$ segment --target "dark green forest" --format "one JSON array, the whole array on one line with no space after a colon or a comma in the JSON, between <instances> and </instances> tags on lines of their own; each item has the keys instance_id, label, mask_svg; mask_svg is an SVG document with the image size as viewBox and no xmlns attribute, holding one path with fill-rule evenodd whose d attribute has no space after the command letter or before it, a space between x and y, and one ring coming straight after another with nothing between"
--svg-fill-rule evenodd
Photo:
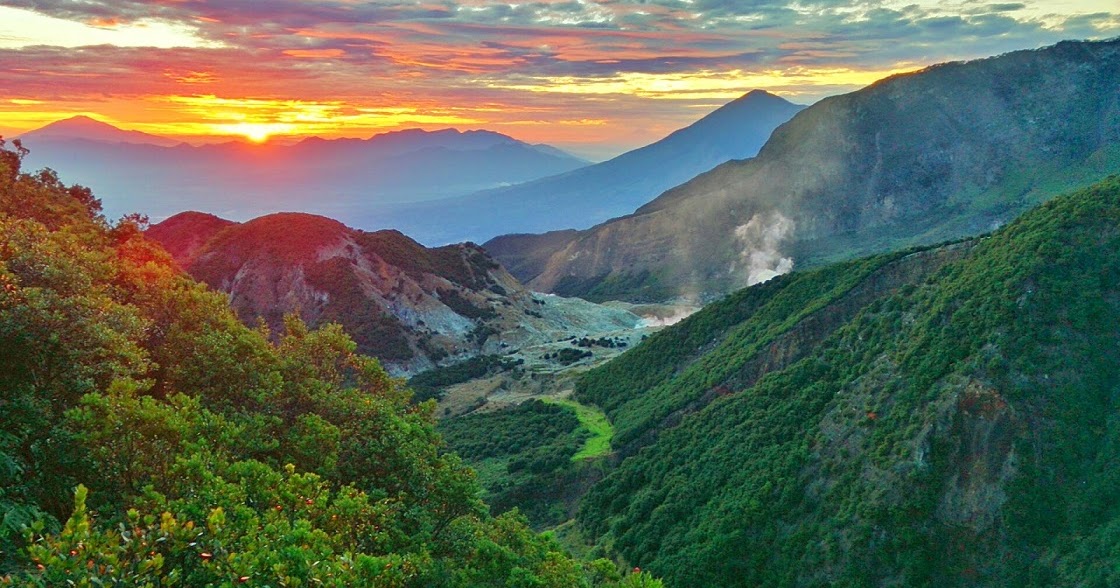
<instances>
[{"instance_id":1,"label":"dark green forest","mask_svg":"<svg viewBox=\"0 0 1120 588\"><path fill-rule=\"evenodd\" d=\"M599 548L664 578L672 586L1120 586L1120 303L1120 176L1094 186L1050 201L990 235L945 246L875 257L783 276L715 303L586 376L576 389L579 400L599 404L618 427L614 447L622 462L584 496L577 520L584 536L596 539Z\"/></svg>"},{"instance_id":2,"label":"dark green forest","mask_svg":"<svg viewBox=\"0 0 1120 588\"><path fill-rule=\"evenodd\" d=\"M461 417L441 420L438 427L449 447L477 470L487 503L499 513L518 508L535 528L549 528L565 522L570 518L564 503L571 498L570 486L578 482L592 465L572 461L590 434L580 423L573 410L533 399L511 408L493 412L469 414Z\"/></svg>"},{"instance_id":3,"label":"dark green forest","mask_svg":"<svg viewBox=\"0 0 1120 588\"><path fill-rule=\"evenodd\" d=\"M517 512L493 518L482 501L476 475L446 448L432 421L433 402L414 403L402 382L389 377L375 360L355 353L355 343L335 324L312 330L290 316L278 336L242 325L228 308L227 299L182 274L163 250L143 237L138 216L109 223L89 189L63 185L52 171L21 171L24 150L17 144L0 155L0 585L31 586L656 586L648 574L619 574L611 561L577 562L547 536L533 534Z\"/></svg>"}]
</instances>

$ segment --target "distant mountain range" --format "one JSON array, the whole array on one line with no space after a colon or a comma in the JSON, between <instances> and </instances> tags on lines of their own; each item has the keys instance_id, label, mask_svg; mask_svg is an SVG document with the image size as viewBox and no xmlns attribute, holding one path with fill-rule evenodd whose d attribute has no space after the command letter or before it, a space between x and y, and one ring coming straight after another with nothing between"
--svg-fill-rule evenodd
<instances>
[{"instance_id":1,"label":"distant mountain range","mask_svg":"<svg viewBox=\"0 0 1120 588\"><path fill-rule=\"evenodd\" d=\"M550 341L588 327L630 329L639 319L628 311L606 308L579 300L561 301L529 292L477 245L465 244L428 249L396 231L364 232L325 217L299 213L279 213L238 224L206 213L184 212L150 227L145 235L161 244L184 270L214 289L228 293L233 310L250 326L262 318L276 333L283 332L283 315L296 312L311 325L338 321L357 344L360 352L379 358L393 373L406 374L482 354L504 354L528 345Z\"/></svg>"},{"instance_id":2,"label":"distant mountain range","mask_svg":"<svg viewBox=\"0 0 1120 588\"><path fill-rule=\"evenodd\" d=\"M17 138L29 144L51 141L64 141L74 139L112 143L121 143L170 147L178 145L183 142L168 138L137 131L122 130L112 125L83 115L53 122L38 129L21 134Z\"/></svg>"},{"instance_id":3,"label":"distant mountain range","mask_svg":"<svg viewBox=\"0 0 1120 588\"><path fill-rule=\"evenodd\" d=\"M1063 42L1051 47L962 63L949 63L886 79L856 92L823 100L781 124L756 158L727 163L663 194L629 215L586 230L531 236L507 236L487 242L485 247L533 289L592 298L664 299L679 296L707 299L790 270L871 253L987 232L1067 188L1085 185L1120 169L1120 40L1095 42Z\"/></svg>"},{"instance_id":4,"label":"distant mountain range","mask_svg":"<svg viewBox=\"0 0 1120 588\"><path fill-rule=\"evenodd\" d=\"M452 199L371 209L366 217L358 216L356 223L362 226L380 223L400 229L424 242L441 243L472 240L481 242L501 234L539 232L561 229L582 229L631 212L660 193L724 162L755 156L776 127L804 108L767 92L755 90L723 106L692 124L656 142L601 163L542 179Z\"/></svg>"},{"instance_id":5,"label":"distant mountain range","mask_svg":"<svg viewBox=\"0 0 1120 588\"><path fill-rule=\"evenodd\" d=\"M237 142L196 147L133 131L125 131L85 117L68 119L25 134L30 167L50 166L64 171L64 180L77 179L101 196L111 217L135 211L160 219L190 208L244 220L277 211L296 210L325 215L356 227L398 229L427 244L487 240L498 235L587 227L630 212L663 191L729 160L755 156L775 128L804 107L756 89L657 142L594 165L548 145L531 145L491 131L409 130L381 134L366 140L309 138L293 145L253 145Z\"/></svg>"},{"instance_id":6,"label":"distant mountain range","mask_svg":"<svg viewBox=\"0 0 1120 588\"><path fill-rule=\"evenodd\" d=\"M492 131L460 131L452 129L429 132L416 129L380 134L367 139L307 139L295 145L253 145L240 142L195 146L133 131L125 131L85 117L74 117L24 134L20 138L29 149L28 167L50 167L61 170L63 181L79 181L99 194L111 217L137 211L158 220L184 210L200 210L241 219L284 210L315 212L350 221L356 213L377 205L449 197L561 173L585 166L588 162L546 145L531 145Z\"/></svg>"}]
</instances>

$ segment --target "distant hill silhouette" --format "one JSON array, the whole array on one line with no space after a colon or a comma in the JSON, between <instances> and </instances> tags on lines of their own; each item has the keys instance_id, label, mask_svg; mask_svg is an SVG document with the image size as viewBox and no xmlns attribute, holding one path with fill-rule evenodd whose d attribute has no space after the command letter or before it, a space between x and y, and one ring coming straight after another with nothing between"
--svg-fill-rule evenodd
<instances>
[{"instance_id":1,"label":"distant hill silhouette","mask_svg":"<svg viewBox=\"0 0 1120 588\"><path fill-rule=\"evenodd\" d=\"M518 185L486 191L450 200L374 209L367 218L358 218L357 223L362 226L379 223L401 229L426 243L440 243L466 240L483 241L501 234L539 232L561 229L583 229L615 217L630 213L662 192L726 161L754 156L776 127L804 108L767 92L755 90L723 106L687 127L681 129L656 142L601 163Z\"/></svg>"},{"instance_id":2,"label":"distant hill silhouette","mask_svg":"<svg viewBox=\"0 0 1120 588\"><path fill-rule=\"evenodd\" d=\"M123 143L169 147L179 145L181 141L137 131L124 130L107 123L82 115L53 122L18 136L23 141L33 144L46 140L54 141L76 139L112 143Z\"/></svg>"},{"instance_id":3,"label":"distant hill silhouette","mask_svg":"<svg viewBox=\"0 0 1120 588\"><path fill-rule=\"evenodd\" d=\"M199 146L158 144L155 137L123 130L95 121L70 119L24 134L24 144L32 150L27 163L32 167L51 167L60 171L63 181L80 181L100 195L110 217L137 211L159 220L183 210L199 210L241 220L288 209L322 214L354 224L359 212L381 204L443 198L471 193L477 190L527 181L586 166L588 162L547 146L531 145L492 131L425 131L416 129L379 134L367 139L308 139L292 145L270 144L255 145L237 141Z\"/></svg>"}]
</instances>

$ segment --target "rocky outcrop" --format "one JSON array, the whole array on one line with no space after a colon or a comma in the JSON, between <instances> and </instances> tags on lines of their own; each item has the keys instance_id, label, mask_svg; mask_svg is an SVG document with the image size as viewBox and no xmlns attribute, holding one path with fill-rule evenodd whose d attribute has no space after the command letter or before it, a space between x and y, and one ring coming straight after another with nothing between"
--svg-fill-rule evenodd
<instances>
[{"instance_id":1,"label":"rocky outcrop","mask_svg":"<svg viewBox=\"0 0 1120 588\"><path fill-rule=\"evenodd\" d=\"M610 325L616 328L631 328L639 319L628 312L585 303L559 304L529 291L477 246L469 243L428 249L396 231L363 232L321 216L291 213L268 215L240 225L196 213L183 213L152 227L147 235L162 243L193 277L229 294L231 307L250 325L261 319L276 333L283 331L283 316L294 312L311 325L339 322L357 343L359 351L380 358L393 373L408 374L482 353L505 353L519 346L549 340L572 326Z\"/></svg>"}]
</instances>

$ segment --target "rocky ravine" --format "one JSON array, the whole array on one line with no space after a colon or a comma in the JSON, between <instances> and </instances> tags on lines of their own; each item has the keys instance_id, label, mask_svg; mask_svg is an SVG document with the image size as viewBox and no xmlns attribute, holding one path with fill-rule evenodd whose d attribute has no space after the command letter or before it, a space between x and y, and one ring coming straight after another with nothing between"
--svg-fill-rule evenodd
<instances>
[{"instance_id":1,"label":"rocky ravine","mask_svg":"<svg viewBox=\"0 0 1120 588\"><path fill-rule=\"evenodd\" d=\"M469 243L428 249L396 231L364 232L320 216L291 213L269 215L244 223L235 223L188 211L149 228L148 236L164 245L190 275L229 295L231 306L247 324L263 319L275 333L282 331L284 314L296 312L311 326L332 321L340 323L358 344L359 351L378 357L393 374L405 375L480 354L504 354L566 338L634 328L641 318L625 309L536 294L525 288L479 247Z\"/></svg>"}]
</instances>

